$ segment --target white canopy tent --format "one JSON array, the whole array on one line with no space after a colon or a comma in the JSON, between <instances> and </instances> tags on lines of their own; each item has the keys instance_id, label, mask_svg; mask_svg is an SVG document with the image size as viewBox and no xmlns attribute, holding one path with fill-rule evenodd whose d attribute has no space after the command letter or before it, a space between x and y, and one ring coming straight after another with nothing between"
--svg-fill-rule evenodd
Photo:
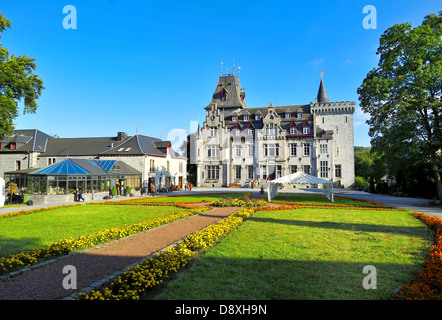
<instances>
[{"instance_id":1,"label":"white canopy tent","mask_svg":"<svg viewBox=\"0 0 442 320\"><path fill-rule=\"evenodd\" d=\"M277 195L280 184L322 184L324 189L323 194L332 202L334 202L333 191L333 181L320 178L301 172L297 172L292 174L268 181L268 202Z\"/></svg>"}]
</instances>

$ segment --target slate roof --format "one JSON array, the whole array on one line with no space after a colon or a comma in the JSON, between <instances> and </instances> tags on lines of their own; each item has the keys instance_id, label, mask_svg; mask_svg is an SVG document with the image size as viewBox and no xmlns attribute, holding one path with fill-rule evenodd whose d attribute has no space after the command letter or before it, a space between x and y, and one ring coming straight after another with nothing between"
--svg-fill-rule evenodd
<instances>
[{"instance_id":1,"label":"slate roof","mask_svg":"<svg viewBox=\"0 0 442 320\"><path fill-rule=\"evenodd\" d=\"M54 139L48 142L46 149L46 152L41 156L80 156L97 155L102 152L109 149L113 146L120 144L123 141L118 141L118 137L94 137L90 138L64 138Z\"/></svg>"},{"instance_id":2,"label":"slate roof","mask_svg":"<svg viewBox=\"0 0 442 320\"><path fill-rule=\"evenodd\" d=\"M1 147L0 152L4 151L25 152L45 152L48 140L49 141L54 139L51 136L39 130L35 129L28 129L26 130L14 130L14 135L7 137L1 137L0 139ZM16 150L10 150L9 147L10 143L16 143Z\"/></svg>"},{"instance_id":3,"label":"slate roof","mask_svg":"<svg viewBox=\"0 0 442 320\"><path fill-rule=\"evenodd\" d=\"M157 138L136 134L114 147L99 153L101 155L147 155L162 156L166 156L167 152L167 148L171 145L170 141L163 141Z\"/></svg>"},{"instance_id":4,"label":"slate roof","mask_svg":"<svg viewBox=\"0 0 442 320\"><path fill-rule=\"evenodd\" d=\"M225 76L220 76L211 101L204 109L210 109L210 104L216 103L219 109L226 109L247 108L245 100L245 93L241 86L238 78L234 75L229 75ZM222 94L223 90L227 93L225 102L222 98Z\"/></svg>"}]
</instances>

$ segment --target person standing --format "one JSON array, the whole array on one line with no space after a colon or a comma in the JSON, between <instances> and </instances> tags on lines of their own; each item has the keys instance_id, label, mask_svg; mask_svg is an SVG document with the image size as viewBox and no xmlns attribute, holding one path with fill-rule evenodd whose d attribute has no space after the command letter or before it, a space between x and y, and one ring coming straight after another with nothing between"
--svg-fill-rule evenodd
<instances>
[{"instance_id":1,"label":"person standing","mask_svg":"<svg viewBox=\"0 0 442 320\"><path fill-rule=\"evenodd\" d=\"M78 201L83 200L84 203L85 200L82 195L83 191L82 193L82 188L83 187L79 186L79 196Z\"/></svg>"}]
</instances>

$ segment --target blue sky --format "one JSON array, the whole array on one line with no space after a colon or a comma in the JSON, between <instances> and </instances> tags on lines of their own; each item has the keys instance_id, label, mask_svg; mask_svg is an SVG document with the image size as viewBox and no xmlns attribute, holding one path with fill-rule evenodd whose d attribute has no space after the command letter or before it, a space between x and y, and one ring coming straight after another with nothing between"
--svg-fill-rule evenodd
<instances>
[{"instance_id":1,"label":"blue sky","mask_svg":"<svg viewBox=\"0 0 442 320\"><path fill-rule=\"evenodd\" d=\"M0 40L3 46L16 55L26 55L36 59L38 73L43 80L45 88L39 101L37 114L19 116L15 121L17 129L37 128L45 132L63 137L115 136L119 130L131 135L137 133L152 136L173 139L175 132L190 131L190 121L204 122L204 108L210 101L220 73L220 63L231 72L235 60L235 74L241 66L239 77L246 94L247 107L275 105L306 104L315 100L320 80L319 73L324 72L324 82L331 101L355 101L357 108L354 116L355 130L355 146L369 146L368 126L364 123L368 117L360 112L357 90L368 72L377 65L378 58L375 54L382 34L387 28L397 23L410 22L414 26L420 25L425 15L442 10L440 0L400 1L320 1L232 1L169 1L98 0L88 1L62 0L0 0L0 10L12 23L12 28L5 31ZM66 4L76 6L77 29L63 29L63 8ZM375 5L377 29L364 29L362 23L366 14L362 12L365 5Z\"/></svg>"}]
</instances>

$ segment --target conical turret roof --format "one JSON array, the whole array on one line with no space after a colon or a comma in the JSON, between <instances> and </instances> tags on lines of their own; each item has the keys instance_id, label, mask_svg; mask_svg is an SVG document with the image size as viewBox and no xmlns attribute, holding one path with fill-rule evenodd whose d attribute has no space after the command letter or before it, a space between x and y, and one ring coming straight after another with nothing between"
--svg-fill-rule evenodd
<instances>
[{"instance_id":1,"label":"conical turret roof","mask_svg":"<svg viewBox=\"0 0 442 320\"><path fill-rule=\"evenodd\" d=\"M325 103L330 102L330 101L327 94L324 83L322 77L321 80L319 88L317 97L317 101L320 103Z\"/></svg>"}]
</instances>

